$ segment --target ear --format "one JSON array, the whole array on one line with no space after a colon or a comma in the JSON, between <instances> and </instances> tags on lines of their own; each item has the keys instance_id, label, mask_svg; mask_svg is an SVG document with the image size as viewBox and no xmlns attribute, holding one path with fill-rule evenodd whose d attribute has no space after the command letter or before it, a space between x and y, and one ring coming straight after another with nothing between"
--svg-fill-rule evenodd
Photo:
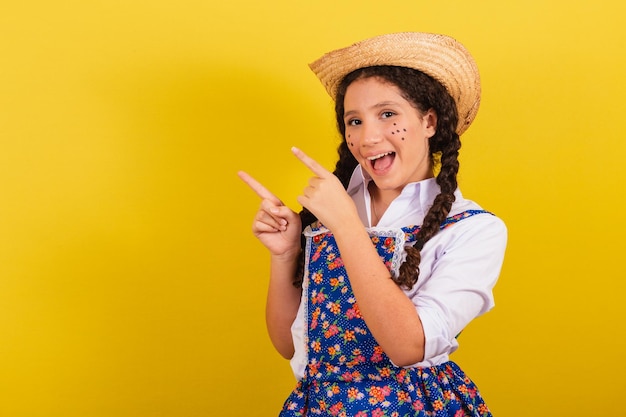
<instances>
[{"instance_id":1,"label":"ear","mask_svg":"<svg viewBox=\"0 0 626 417\"><path fill-rule=\"evenodd\" d=\"M423 120L424 124L423 126L425 130L429 137L433 137L436 132L437 126L437 121L438 117L434 109L430 108L423 116Z\"/></svg>"}]
</instances>

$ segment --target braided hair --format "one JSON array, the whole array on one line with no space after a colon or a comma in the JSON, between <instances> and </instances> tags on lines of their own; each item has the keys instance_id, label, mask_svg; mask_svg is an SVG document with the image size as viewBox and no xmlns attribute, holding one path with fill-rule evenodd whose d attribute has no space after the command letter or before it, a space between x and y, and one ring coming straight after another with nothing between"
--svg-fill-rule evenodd
<instances>
[{"instance_id":1,"label":"braided hair","mask_svg":"<svg viewBox=\"0 0 626 417\"><path fill-rule=\"evenodd\" d=\"M342 81L338 87L335 104L336 121L342 140L337 150L339 158L333 171L346 189L351 176L358 163L349 150L345 137L344 108L344 99L348 86L357 79L376 77L396 86L403 97L422 113L426 113L429 109L433 109L437 115L437 132L429 139L430 159L433 166L438 165L439 169L436 179L441 191L434 200L424 219L414 245L406 247L407 256L399 271L399 275L391 277L398 285L407 288L412 288L418 280L421 257L420 251L431 238L439 232L441 223L446 219L455 200L454 193L458 186L457 175L459 168L458 156L461 145L459 136L456 132L458 116L454 100L442 84L423 72L410 68L394 66L372 66L358 69L348 74ZM306 208L300 212L303 228L315 221L315 216ZM304 253L302 253L295 282L297 286L301 285L303 276ZM301 242L304 248L304 236Z\"/></svg>"}]
</instances>

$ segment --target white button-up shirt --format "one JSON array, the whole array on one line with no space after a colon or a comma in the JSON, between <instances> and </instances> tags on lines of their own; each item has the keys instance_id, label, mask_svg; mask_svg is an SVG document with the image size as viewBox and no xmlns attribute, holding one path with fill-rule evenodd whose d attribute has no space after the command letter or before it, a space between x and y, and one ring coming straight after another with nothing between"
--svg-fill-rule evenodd
<instances>
[{"instance_id":1,"label":"white button-up shirt","mask_svg":"<svg viewBox=\"0 0 626 417\"><path fill-rule=\"evenodd\" d=\"M490 310L494 305L492 290L498 278L502 265L507 238L507 231L503 222L496 216L486 213L466 218L441 231L428 241L421 251L420 276L413 289L403 291L413 302L421 320L425 337L425 351L424 360L410 367L424 367L437 365L447 361L450 354L458 348L457 336L470 321ZM347 191L354 201L363 224L370 229L394 229L414 225L421 225L427 212L440 189L434 178L408 184L401 193L388 207L376 227L371 227L371 199L367 185L371 180L359 165L353 173ZM290 364L297 379L303 378L307 362L305 305L307 294L303 291L300 307L292 328L295 352ZM481 210L480 205L465 199L457 189L449 217L467 210Z\"/></svg>"}]
</instances>

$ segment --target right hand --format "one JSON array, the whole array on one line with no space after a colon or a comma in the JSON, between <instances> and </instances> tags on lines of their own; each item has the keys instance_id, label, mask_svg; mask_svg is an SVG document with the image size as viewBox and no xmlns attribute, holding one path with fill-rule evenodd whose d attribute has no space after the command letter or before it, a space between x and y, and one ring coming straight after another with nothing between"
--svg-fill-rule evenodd
<instances>
[{"instance_id":1,"label":"right hand","mask_svg":"<svg viewBox=\"0 0 626 417\"><path fill-rule=\"evenodd\" d=\"M260 207L255 216L252 228L253 233L270 252L272 256L283 257L293 257L300 253L301 245L300 241L301 229L301 221L299 215L283 204L281 200L279 199L256 180L248 174L239 170L238 175L262 200Z\"/></svg>"}]
</instances>

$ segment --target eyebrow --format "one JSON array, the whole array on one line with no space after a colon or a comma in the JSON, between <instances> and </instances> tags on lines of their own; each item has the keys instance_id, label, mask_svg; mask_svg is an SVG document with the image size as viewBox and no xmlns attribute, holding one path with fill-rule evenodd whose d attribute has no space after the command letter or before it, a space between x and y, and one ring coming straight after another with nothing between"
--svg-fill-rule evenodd
<instances>
[{"instance_id":1,"label":"eyebrow","mask_svg":"<svg viewBox=\"0 0 626 417\"><path fill-rule=\"evenodd\" d=\"M370 108L374 109L386 107L392 105L399 105L399 103L394 101L384 101L382 102L376 103L376 104L370 107ZM344 118L348 116L350 116L357 113L357 111L355 110L351 110L344 113Z\"/></svg>"}]
</instances>

